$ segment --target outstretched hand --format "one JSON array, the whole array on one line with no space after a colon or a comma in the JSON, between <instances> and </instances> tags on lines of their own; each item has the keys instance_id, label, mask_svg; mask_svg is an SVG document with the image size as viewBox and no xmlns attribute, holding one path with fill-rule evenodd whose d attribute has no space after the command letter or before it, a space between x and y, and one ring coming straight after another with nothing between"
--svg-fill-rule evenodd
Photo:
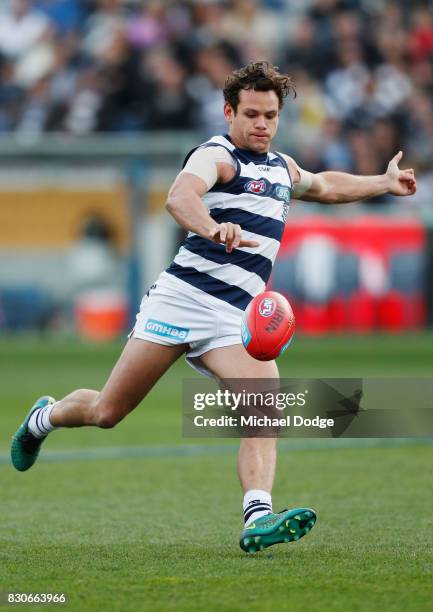
<instances>
[{"instance_id":1,"label":"outstretched hand","mask_svg":"<svg viewBox=\"0 0 433 612\"><path fill-rule=\"evenodd\" d=\"M413 169L400 170L398 165L401 160L403 155L402 151L399 151L390 161L387 168L386 175L389 181L388 193L399 196L413 195L416 191L416 181L414 171Z\"/></svg>"},{"instance_id":2,"label":"outstretched hand","mask_svg":"<svg viewBox=\"0 0 433 612\"><path fill-rule=\"evenodd\" d=\"M225 244L227 253L231 253L234 248L241 247L254 247L259 246L259 242L252 240L246 240L242 239L242 231L240 225L228 222L219 224L210 234L209 239L219 244Z\"/></svg>"}]
</instances>

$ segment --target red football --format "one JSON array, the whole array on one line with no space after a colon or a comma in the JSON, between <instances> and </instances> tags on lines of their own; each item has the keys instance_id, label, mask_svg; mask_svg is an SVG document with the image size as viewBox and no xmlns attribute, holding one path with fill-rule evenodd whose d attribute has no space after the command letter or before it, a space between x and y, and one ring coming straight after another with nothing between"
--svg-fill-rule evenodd
<instances>
[{"instance_id":1,"label":"red football","mask_svg":"<svg viewBox=\"0 0 433 612\"><path fill-rule=\"evenodd\" d=\"M287 299L276 291L266 291L255 297L248 306L243 315L241 335L243 343L248 353L257 360L265 361L272 360L281 355L291 342L295 328L295 318L291 307Z\"/></svg>"}]
</instances>

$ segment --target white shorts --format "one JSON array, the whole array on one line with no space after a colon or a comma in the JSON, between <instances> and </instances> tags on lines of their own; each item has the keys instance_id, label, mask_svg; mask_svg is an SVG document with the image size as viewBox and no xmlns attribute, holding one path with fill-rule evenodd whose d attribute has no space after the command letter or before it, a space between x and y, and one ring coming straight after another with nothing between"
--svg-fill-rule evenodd
<instances>
[{"instance_id":1,"label":"white shorts","mask_svg":"<svg viewBox=\"0 0 433 612\"><path fill-rule=\"evenodd\" d=\"M210 350L219 347L241 344L241 326L242 312L228 304L219 306L220 301L205 294L191 285L169 274L163 272L142 300L134 328L130 336L168 346L179 344L187 344L186 361L199 372L208 376L213 376L201 361L200 356Z\"/></svg>"}]
</instances>

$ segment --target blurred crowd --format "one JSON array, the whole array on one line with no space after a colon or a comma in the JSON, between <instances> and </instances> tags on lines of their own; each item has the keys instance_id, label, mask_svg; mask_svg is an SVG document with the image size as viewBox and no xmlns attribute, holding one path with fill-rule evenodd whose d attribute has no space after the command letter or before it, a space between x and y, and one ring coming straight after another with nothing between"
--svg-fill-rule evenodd
<instances>
[{"instance_id":1,"label":"blurred crowd","mask_svg":"<svg viewBox=\"0 0 433 612\"><path fill-rule=\"evenodd\" d=\"M419 173L431 173L433 150L433 5L426 1L345 0L2 0L0 4L0 133L63 131L78 135L99 131L117 132L200 129L204 136L225 131L221 90L228 72L251 60L268 59L293 76L299 92L296 101L289 100L282 116L282 131L288 150L311 171L331 168L366 174L382 173L390 157L401 148Z\"/></svg>"}]
</instances>

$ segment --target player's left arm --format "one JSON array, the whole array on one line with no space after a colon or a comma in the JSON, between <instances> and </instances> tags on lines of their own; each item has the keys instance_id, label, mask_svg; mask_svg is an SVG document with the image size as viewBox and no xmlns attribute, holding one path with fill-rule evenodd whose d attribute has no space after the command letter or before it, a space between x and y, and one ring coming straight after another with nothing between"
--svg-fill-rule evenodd
<instances>
[{"instance_id":1,"label":"player's left arm","mask_svg":"<svg viewBox=\"0 0 433 612\"><path fill-rule=\"evenodd\" d=\"M372 176L357 176L342 172L328 171L314 174L301 169L290 157L294 187L293 197L297 199L328 204L348 203L386 194L401 196L413 195L416 191L416 179L413 169L400 170L398 166L403 154L400 150L391 160L388 165L387 170L384 174Z\"/></svg>"}]
</instances>

